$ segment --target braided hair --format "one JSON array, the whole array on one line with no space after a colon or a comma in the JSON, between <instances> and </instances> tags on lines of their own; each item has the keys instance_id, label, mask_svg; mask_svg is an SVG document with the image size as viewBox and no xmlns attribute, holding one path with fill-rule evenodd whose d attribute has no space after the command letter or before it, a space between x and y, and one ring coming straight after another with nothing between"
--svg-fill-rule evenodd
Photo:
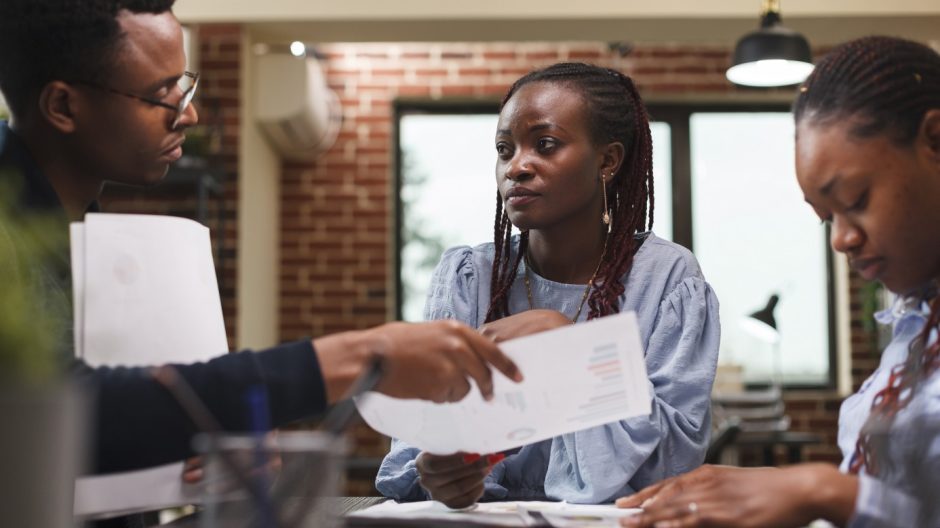
<instances>
[{"instance_id":1,"label":"braided hair","mask_svg":"<svg viewBox=\"0 0 940 528\"><path fill-rule=\"evenodd\" d=\"M801 87L793 106L795 120L798 125L804 122L824 126L838 120L854 123L849 133L858 138L868 138L885 133L898 146L909 146L915 140L925 114L932 109L940 109L940 55L929 47L903 39L874 36L858 39L839 46L823 58ZM864 467L869 474L876 476L880 473L879 455L883 450L887 432L899 411L910 403L918 385L940 367L940 341L928 346L931 331L940 328L940 300L934 289L930 315L921 335L911 342L907 360L891 369L887 386L875 395L869 417L861 429L849 470L856 475Z\"/></svg>"},{"instance_id":2,"label":"braided hair","mask_svg":"<svg viewBox=\"0 0 940 528\"><path fill-rule=\"evenodd\" d=\"M620 278L630 270L637 246L635 234L653 226L653 188L652 141L647 111L632 80L619 71L582 63L560 63L528 73L513 84L501 103L501 109L522 86L537 82L561 84L582 93L587 111L586 119L595 143L620 142L625 146L626 159L608 183L612 229L608 236L607 247L592 284L588 302L590 319L619 312L619 296L625 291ZM528 245L528 231L521 233L518 251L512 256L511 239L512 225L504 209L501 197L497 192L494 228L495 253L486 323L508 315L508 296L518 268Z\"/></svg>"},{"instance_id":3,"label":"braided hair","mask_svg":"<svg viewBox=\"0 0 940 528\"><path fill-rule=\"evenodd\" d=\"M858 119L851 132L856 138L867 138L887 132L899 146L913 143L926 111L940 107L940 55L932 49L921 44L897 38L873 36L851 41L835 48L820 61L813 72L801 86L793 105L794 118L797 124L805 121L821 125L848 118Z\"/></svg>"}]
</instances>

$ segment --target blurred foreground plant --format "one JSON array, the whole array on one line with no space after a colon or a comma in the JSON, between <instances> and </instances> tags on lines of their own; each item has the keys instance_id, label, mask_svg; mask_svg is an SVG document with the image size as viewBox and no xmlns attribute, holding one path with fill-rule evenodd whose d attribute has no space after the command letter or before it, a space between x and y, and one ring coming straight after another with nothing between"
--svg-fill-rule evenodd
<instances>
[{"instance_id":1,"label":"blurred foreground plant","mask_svg":"<svg viewBox=\"0 0 940 528\"><path fill-rule=\"evenodd\" d=\"M60 373L57 358L61 335L52 318L43 308L43 292L38 280L43 265L59 251L68 246L63 244L66 234L53 218L29 214L16 210L13 197L19 196L18 178L9 174L0 174L0 383L36 383L58 379Z\"/></svg>"}]
</instances>

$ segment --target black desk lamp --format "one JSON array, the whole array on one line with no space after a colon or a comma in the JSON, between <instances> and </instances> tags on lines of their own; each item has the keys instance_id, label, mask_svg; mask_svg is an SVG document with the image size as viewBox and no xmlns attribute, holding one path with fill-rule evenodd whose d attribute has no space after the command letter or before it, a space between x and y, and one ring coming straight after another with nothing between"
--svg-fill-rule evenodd
<instances>
[{"instance_id":1,"label":"black desk lamp","mask_svg":"<svg viewBox=\"0 0 940 528\"><path fill-rule=\"evenodd\" d=\"M780 298L778 294L772 294L768 300L765 307L750 314L741 320L741 325L744 329L757 338L770 344L773 346L774 360L774 384L779 385L781 381L780 354L780 334L777 328L777 324L774 312Z\"/></svg>"},{"instance_id":2,"label":"black desk lamp","mask_svg":"<svg viewBox=\"0 0 940 528\"><path fill-rule=\"evenodd\" d=\"M765 307L750 314L749 317L766 325L776 331L777 327L776 320L774 314L774 310L779 301L779 295L773 294L769 299Z\"/></svg>"}]
</instances>

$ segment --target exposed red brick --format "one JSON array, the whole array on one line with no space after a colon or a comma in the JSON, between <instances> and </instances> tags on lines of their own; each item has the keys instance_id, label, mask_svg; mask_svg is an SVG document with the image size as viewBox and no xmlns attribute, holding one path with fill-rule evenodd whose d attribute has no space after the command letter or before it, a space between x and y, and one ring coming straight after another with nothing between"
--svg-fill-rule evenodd
<instances>
[{"instance_id":1,"label":"exposed red brick","mask_svg":"<svg viewBox=\"0 0 940 528\"><path fill-rule=\"evenodd\" d=\"M404 75L404 69L400 68L374 68L370 71L372 75L377 76L400 77Z\"/></svg>"},{"instance_id":2,"label":"exposed red brick","mask_svg":"<svg viewBox=\"0 0 940 528\"><path fill-rule=\"evenodd\" d=\"M486 76L491 75L492 71L490 68L472 67L462 67L457 69L460 76Z\"/></svg>"},{"instance_id":3,"label":"exposed red brick","mask_svg":"<svg viewBox=\"0 0 940 528\"><path fill-rule=\"evenodd\" d=\"M483 56L484 60L488 61L497 60L514 60L517 56L516 52L512 51L484 51Z\"/></svg>"},{"instance_id":4,"label":"exposed red brick","mask_svg":"<svg viewBox=\"0 0 940 528\"><path fill-rule=\"evenodd\" d=\"M237 24L207 24L198 26L198 34L203 44L210 44L213 39L217 40L224 40L225 37L238 38L241 34L241 26Z\"/></svg>"},{"instance_id":5,"label":"exposed red brick","mask_svg":"<svg viewBox=\"0 0 940 528\"><path fill-rule=\"evenodd\" d=\"M446 97L455 96L462 96L473 95L476 87L472 85L455 85L451 86L445 86L441 88L441 94Z\"/></svg>"},{"instance_id":6,"label":"exposed red brick","mask_svg":"<svg viewBox=\"0 0 940 528\"><path fill-rule=\"evenodd\" d=\"M402 85L396 89L398 95L404 97L427 97L431 95L431 87L424 85Z\"/></svg>"},{"instance_id":7,"label":"exposed red brick","mask_svg":"<svg viewBox=\"0 0 940 528\"><path fill-rule=\"evenodd\" d=\"M568 59L574 61L581 61L594 62L606 55L597 50L571 50L568 55Z\"/></svg>"},{"instance_id":8,"label":"exposed red brick","mask_svg":"<svg viewBox=\"0 0 940 528\"><path fill-rule=\"evenodd\" d=\"M675 73L712 73L716 70L705 66L697 65L695 66L691 65L687 65L683 66L678 66L670 70Z\"/></svg>"},{"instance_id":9,"label":"exposed red brick","mask_svg":"<svg viewBox=\"0 0 940 528\"><path fill-rule=\"evenodd\" d=\"M560 51L539 51L535 52L525 52L525 61L533 61L560 60L561 56Z\"/></svg>"},{"instance_id":10,"label":"exposed red brick","mask_svg":"<svg viewBox=\"0 0 940 528\"><path fill-rule=\"evenodd\" d=\"M450 72L446 69L440 68L418 68L414 70L415 75L419 77L447 76Z\"/></svg>"}]
</instances>

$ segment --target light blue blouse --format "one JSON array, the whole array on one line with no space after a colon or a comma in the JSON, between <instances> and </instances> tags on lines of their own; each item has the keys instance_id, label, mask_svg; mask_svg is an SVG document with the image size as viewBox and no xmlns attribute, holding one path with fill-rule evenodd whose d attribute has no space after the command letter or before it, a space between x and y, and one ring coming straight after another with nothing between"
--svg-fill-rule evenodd
<instances>
[{"instance_id":1,"label":"light blue blouse","mask_svg":"<svg viewBox=\"0 0 940 528\"><path fill-rule=\"evenodd\" d=\"M646 354L652 413L648 416L634 418L568 434L526 446L495 466L486 480L483 500L564 500L576 503L605 503L666 478L686 472L702 464L709 439L710 425L709 399L716 368L720 336L718 302L692 254L685 248L649 233L635 255L632 270L624 277L625 291L620 300L621 311L635 310ZM445 252L433 276L425 311L426 320L457 319L473 327L482 326L488 306L494 247L491 243L474 247L455 247ZM394 439L390 453L386 456L377 475L376 487L383 495L398 500L428 500L428 493L419 485L415 459L420 451ZM553 308L573 318L584 292L584 285L557 283L530 273L534 308ZM509 313L518 313L529 309L523 277L524 267L520 266L509 296ZM586 320L588 310L586 305L578 321ZM518 248L518 237L513 238L513 247Z\"/></svg>"},{"instance_id":2,"label":"light blue blouse","mask_svg":"<svg viewBox=\"0 0 940 528\"><path fill-rule=\"evenodd\" d=\"M940 526L937 491L940 487L940 375L934 374L920 385L909 404L899 412L888 433L884 451L879 452L880 473L878 479L862 471L854 516L849 525L857 527L866 526ZM878 369L863 383L858 392L846 399L840 410L839 433L839 445L844 457L840 469L847 470L853 456L859 432L869 415L873 399L886 385L892 368L903 363L907 358L911 341L920 335L927 320L927 305L918 299L899 298L891 308L875 316L880 323L893 325L893 338L883 353Z\"/></svg>"}]
</instances>

